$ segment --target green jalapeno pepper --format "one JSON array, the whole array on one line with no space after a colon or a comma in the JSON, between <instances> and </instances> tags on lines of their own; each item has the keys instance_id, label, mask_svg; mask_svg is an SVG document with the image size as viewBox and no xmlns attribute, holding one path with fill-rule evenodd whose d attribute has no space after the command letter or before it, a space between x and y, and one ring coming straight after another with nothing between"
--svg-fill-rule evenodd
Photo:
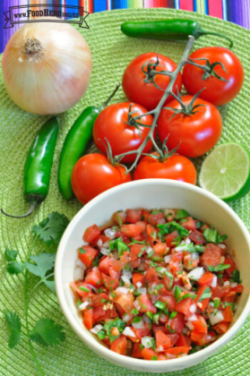
<instances>
[{"instance_id":1,"label":"green jalapeno pepper","mask_svg":"<svg viewBox=\"0 0 250 376\"><path fill-rule=\"evenodd\" d=\"M66 200L70 200L74 196L71 184L71 177L74 166L79 159L84 153L88 144L92 137L92 133L94 124L97 117L100 113L107 105L113 97L121 84L118 84L113 92L104 104L98 107L91 106L86 108L76 120L66 137L61 153L59 165L58 178L58 182L60 191L62 195Z\"/></svg>"},{"instance_id":2,"label":"green jalapeno pepper","mask_svg":"<svg viewBox=\"0 0 250 376\"><path fill-rule=\"evenodd\" d=\"M190 35L194 36L197 40L200 36L207 35L215 35L220 36L226 39L230 42L230 49L233 45L233 41L228 37L223 34L215 32L203 30L199 24L195 21L186 19L166 19L168 20L156 21L127 22L126 22L121 25L121 31L126 35L132 37L136 37L152 39L165 40L187 40Z\"/></svg>"},{"instance_id":3,"label":"green jalapeno pepper","mask_svg":"<svg viewBox=\"0 0 250 376\"><path fill-rule=\"evenodd\" d=\"M24 169L24 194L25 200L31 204L29 210L26 214L18 216L7 214L1 209L2 213L10 217L17 218L22 218L31 214L37 204L41 203L46 197L48 193L50 177L54 153L59 127L59 120L55 117L48 120L37 133L28 153Z\"/></svg>"}]
</instances>

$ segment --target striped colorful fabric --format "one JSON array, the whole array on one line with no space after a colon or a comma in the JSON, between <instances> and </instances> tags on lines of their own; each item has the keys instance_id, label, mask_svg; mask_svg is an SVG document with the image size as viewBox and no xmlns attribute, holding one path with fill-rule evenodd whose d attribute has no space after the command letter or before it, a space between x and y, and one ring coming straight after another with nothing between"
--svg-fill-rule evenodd
<instances>
[{"instance_id":1,"label":"striped colorful fabric","mask_svg":"<svg viewBox=\"0 0 250 376\"><path fill-rule=\"evenodd\" d=\"M53 4L54 6L59 5L65 6L66 5L82 6L84 10L90 13L116 9L137 8L174 8L188 11L192 11L216 17L236 23L246 28L250 29L250 0L52 0L0 0L0 29L2 30L0 36L0 54L5 49L6 44L11 36L20 25L14 25L12 28L4 29L5 22L4 12L8 12L10 6L18 6L32 4Z\"/></svg>"}]
</instances>

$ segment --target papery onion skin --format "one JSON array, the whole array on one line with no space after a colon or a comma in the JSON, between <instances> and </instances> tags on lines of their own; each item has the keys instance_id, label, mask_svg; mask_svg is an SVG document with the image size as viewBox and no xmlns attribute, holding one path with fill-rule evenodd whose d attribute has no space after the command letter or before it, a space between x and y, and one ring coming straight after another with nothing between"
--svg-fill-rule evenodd
<instances>
[{"instance_id":1,"label":"papery onion skin","mask_svg":"<svg viewBox=\"0 0 250 376\"><path fill-rule=\"evenodd\" d=\"M90 79L92 67L91 53L88 45L82 35L72 26L66 23L50 22L40 22L25 25L16 31L9 41L3 54L2 65L4 81L7 92L13 101L20 107L26 111L37 114L46 115L57 114L66 111L77 103L84 94L87 89Z\"/></svg>"}]
</instances>

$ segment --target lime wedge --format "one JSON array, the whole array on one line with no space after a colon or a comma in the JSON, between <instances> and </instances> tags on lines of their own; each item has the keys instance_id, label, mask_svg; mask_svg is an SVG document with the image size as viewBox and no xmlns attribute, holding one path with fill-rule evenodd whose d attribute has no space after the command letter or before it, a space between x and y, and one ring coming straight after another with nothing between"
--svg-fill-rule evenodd
<instances>
[{"instance_id":1,"label":"lime wedge","mask_svg":"<svg viewBox=\"0 0 250 376\"><path fill-rule=\"evenodd\" d=\"M217 147L207 156L202 165L199 177L199 183L201 187L211 192L220 198L227 202L241 198L250 191L250 154L244 147L236 143L226 143Z\"/></svg>"}]
</instances>

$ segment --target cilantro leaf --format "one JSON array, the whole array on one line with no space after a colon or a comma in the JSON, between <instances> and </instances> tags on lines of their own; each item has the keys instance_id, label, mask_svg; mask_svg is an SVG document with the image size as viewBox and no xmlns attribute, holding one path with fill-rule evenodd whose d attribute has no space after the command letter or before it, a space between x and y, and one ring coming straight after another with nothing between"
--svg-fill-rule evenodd
<instances>
[{"instance_id":1,"label":"cilantro leaf","mask_svg":"<svg viewBox=\"0 0 250 376\"><path fill-rule=\"evenodd\" d=\"M20 318L18 314L14 312L9 312L8 310L4 309L4 314L10 334L9 340L8 344L9 348L13 348L20 342L21 336L21 322Z\"/></svg>"},{"instance_id":2,"label":"cilantro leaf","mask_svg":"<svg viewBox=\"0 0 250 376\"><path fill-rule=\"evenodd\" d=\"M5 250L5 257L6 261L15 261L18 254L18 251L14 250L11 250L7 248Z\"/></svg>"},{"instance_id":3,"label":"cilantro leaf","mask_svg":"<svg viewBox=\"0 0 250 376\"><path fill-rule=\"evenodd\" d=\"M50 214L49 213L48 217L41 222L39 224L32 227L32 232L48 245L49 245L53 242L56 244L58 244L69 222L68 218L64 215L57 212L54 212Z\"/></svg>"},{"instance_id":4,"label":"cilantro leaf","mask_svg":"<svg viewBox=\"0 0 250 376\"><path fill-rule=\"evenodd\" d=\"M201 302L206 299L209 298L211 298L212 295L211 290L209 287L206 287L206 288L202 294L199 299L199 302Z\"/></svg>"},{"instance_id":5,"label":"cilantro leaf","mask_svg":"<svg viewBox=\"0 0 250 376\"><path fill-rule=\"evenodd\" d=\"M214 267L209 265L208 266L208 270L212 272L215 272L222 271L231 267L231 265L229 264L220 264L215 266Z\"/></svg>"},{"instance_id":6,"label":"cilantro leaf","mask_svg":"<svg viewBox=\"0 0 250 376\"><path fill-rule=\"evenodd\" d=\"M47 272L49 272L54 267L55 259L55 254L49 253L42 253L37 256L36 255L30 256L30 259L35 262L35 264L29 263L31 262L26 262L25 265L29 272L41 278L41 279L49 289L53 292L55 292L55 288L54 281L48 281L46 277Z\"/></svg>"},{"instance_id":7,"label":"cilantro leaf","mask_svg":"<svg viewBox=\"0 0 250 376\"><path fill-rule=\"evenodd\" d=\"M36 324L34 328L30 334L30 339L33 341L43 345L44 346L51 346L56 345L65 340L65 333L63 332L63 328L61 325L55 324L53 320L48 318L41 318Z\"/></svg>"},{"instance_id":8,"label":"cilantro leaf","mask_svg":"<svg viewBox=\"0 0 250 376\"><path fill-rule=\"evenodd\" d=\"M14 261L12 261L8 263L7 268L7 272L10 274L17 274L21 273L24 269L24 265L21 263Z\"/></svg>"},{"instance_id":9,"label":"cilantro leaf","mask_svg":"<svg viewBox=\"0 0 250 376\"><path fill-rule=\"evenodd\" d=\"M241 283L242 282L241 279L239 270L235 269L234 269L232 277L232 281L237 283Z\"/></svg>"}]
</instances>

